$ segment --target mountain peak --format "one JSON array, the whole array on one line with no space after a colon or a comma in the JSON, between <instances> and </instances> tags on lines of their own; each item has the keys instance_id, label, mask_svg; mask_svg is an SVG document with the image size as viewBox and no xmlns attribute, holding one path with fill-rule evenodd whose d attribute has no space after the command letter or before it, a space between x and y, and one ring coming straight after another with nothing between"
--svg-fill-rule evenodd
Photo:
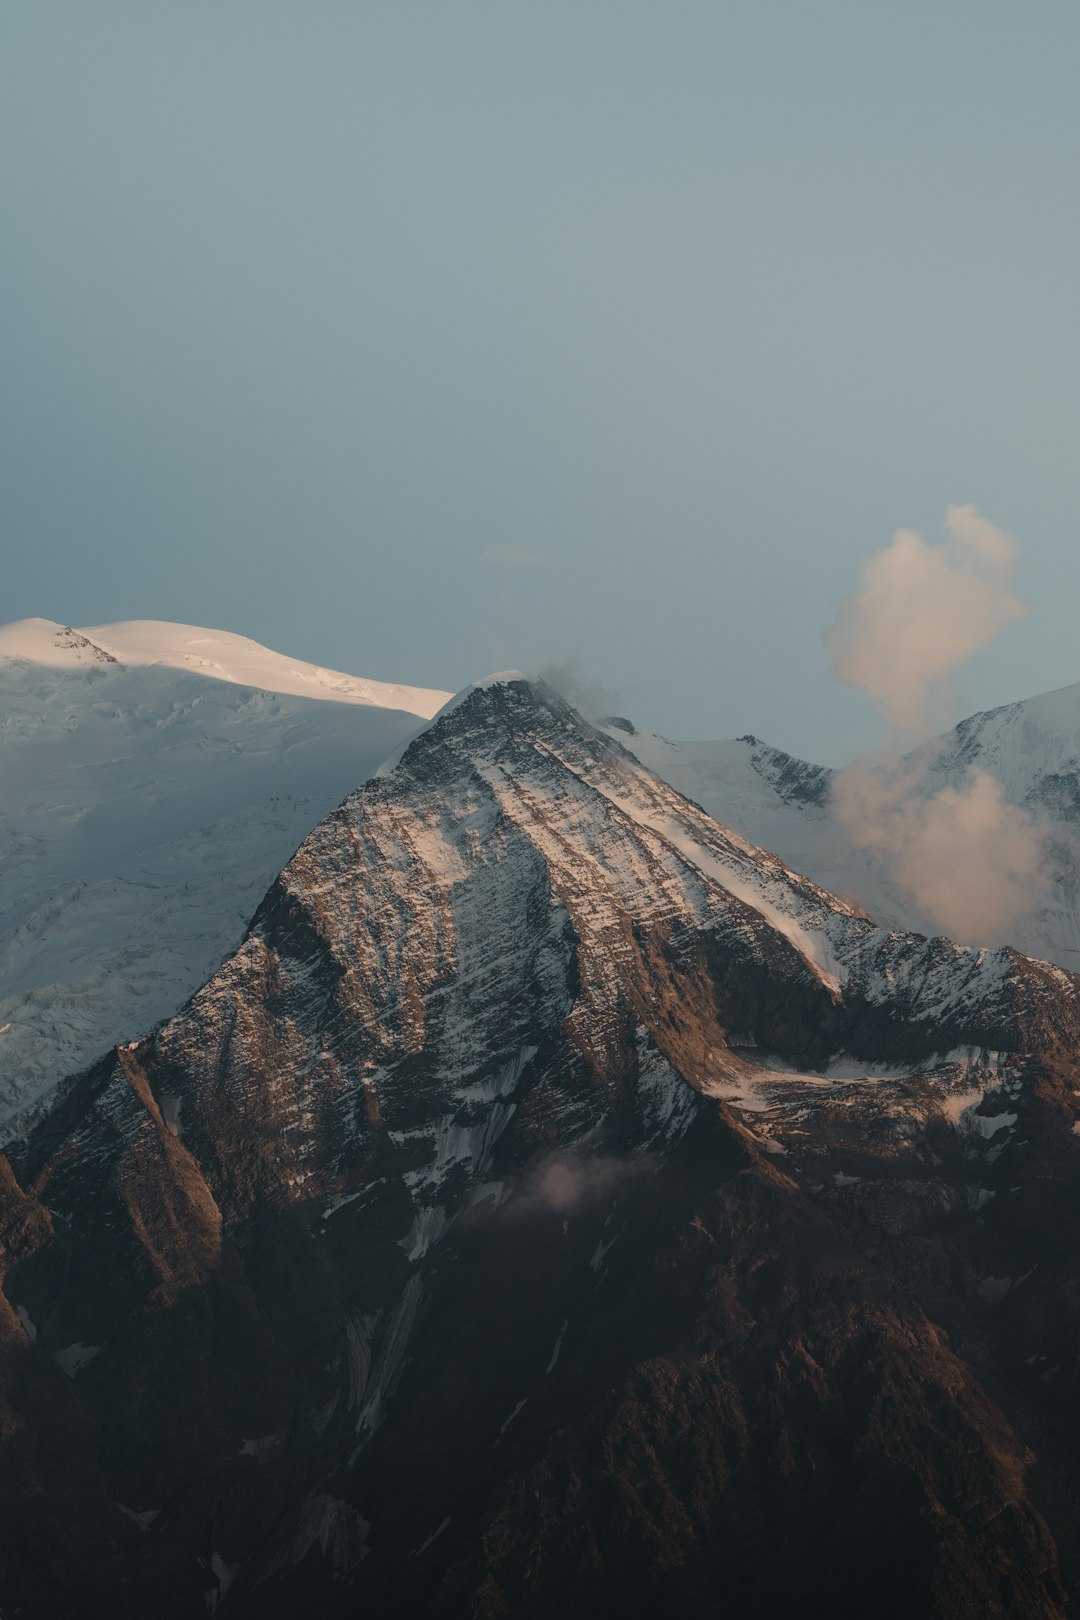
<instances>
[{"instance_id":1,"label":"mountain peak","mask_svg":"<svg viewBox=\"0 0 1080 1620\"><path fill-rule=\"evenodd\" d=\"M0 626L0 658L64 669L91 664L110 664L130 669L167 669L278 694L400 710L428 718L446 703L448 692L370 680L283 655L243 635L193 625L151 620L134 620L77 628L40 618L31 618Z\"/></svg>"},{"instance_id":2,"label":"mountain peak","mask_svg":"<svg viewBox=\"0 0 1080 1620\"><path fill-rule=\"evenodd\" d=\"M0 1329L36 1376L9 1381L7 1431L61 1438L22 1446L4 1477L3 1558L25 1611L79 1613L64 1584L77 1579L101 1611L187 1617L225 1600L237 1619L309 1609L425 1612L562 1612L581 1601L583 1566L546 1561L550 1535L588 1515L587 1579L622 1580L628 1548L646 1547L642 1579L601 1612L692 1612L700 1603L700 1563L670 1591L644 1579L715 1555L710 1587L728 1592L735 1548L739 1612L782 1612L806 1597L833 1601L851 1543L893 1537L879 1608L918 1547L925 1567L954 1570L958 1543L981 1571L1005 1535L1029 1584L1053 1563L1023 1485L1027 1454L975 1383L982 1346L969 1373L917 1302L948 1306L972 1343L965 1277L1040 1291L1067 1234L1078 981L1038 963L884 930L677 794L549 688L514 673L468 687L411 741L390 773L363 784L316 827L270 886L240 946L174 1016L69 1082L54 1109L0 1163ZM745 1532L765 1517L799 1554L798 1591L759 1593L774 1564ZM1015 1199L1031 1190L1057 1246L1032 1243ZM92 1568L75 1512L80 1498L100 1504ZM642 1494L665 1506L660 1544L640 1535ZM22 1503L50 1505L45 1534L23 1535ZM868 1577L858 1560L843 1613L864 1611ZM1060 1620L1062 1609L1017 1602L1010 1572L1007 1612ZM837 1522L841 1541L814 1574L821 1526ZM582 1502L580 1480L604 1478L603 1511ZM850 1411L864 1423L837 1449L836 1413ZM64 1601L40 1601L55 1570ZM885 1494L867 1491L878 1458ZM770 1487L782 1456L781 1507ZM929 1612L921 1591L901 1611Z\"/></svg>"}]
</instances>

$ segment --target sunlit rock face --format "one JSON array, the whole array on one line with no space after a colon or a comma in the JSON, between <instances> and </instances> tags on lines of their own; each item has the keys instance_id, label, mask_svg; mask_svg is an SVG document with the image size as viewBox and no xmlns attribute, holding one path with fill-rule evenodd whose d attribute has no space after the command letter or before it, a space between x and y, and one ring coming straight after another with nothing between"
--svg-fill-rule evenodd
<instances>
[{"instance_id":1,"label":"sunlit rock face","mask_svg":"<svg viewBox=\"0 0 1080 1620\"><path fill-rule=\"evenodd\" d=\"M263 899L241 946L173 1018L61 1087L54 1107L0 1164L4 1465L0 1472L0 1604L13 1612L130 1617L337 1615L769 1614L1063 1616L1070 1612L1075 1388L1078 980L1023 957L890 932L709 818L544 688L511 674L471 689L312 832Z\"/></svg>"}]
</instances>

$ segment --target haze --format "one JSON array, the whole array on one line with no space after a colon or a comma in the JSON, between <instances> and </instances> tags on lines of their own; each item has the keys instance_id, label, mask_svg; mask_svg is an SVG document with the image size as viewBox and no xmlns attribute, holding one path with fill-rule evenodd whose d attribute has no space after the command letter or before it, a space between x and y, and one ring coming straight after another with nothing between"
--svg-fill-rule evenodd
<instances>
[{"instance_id":1,"label":"haze","mask_svg":"<svg viewBox=\"0 0 1080 1620\"><path fill-rule=\"evenodd\" d=\"M753 732L812 759L848 760L878 734L869 704L834 679L822 635L867 558L903 527L937 539L947 505L971 502L1020 542L1016 587L1031 610L964 671L957 702L966 711L1080 680L1074 621L1080 575L1074 462L1079 406L1075 73L1080 15L1071 4L934 4L564 4L40 4L4 7L0 30L0 139L4 221L0 473L5 505L0 621L38 614L76 624L159 617L240 631L288 654L382 680L453 689L490 669L576 658L641 725L684 736Z\"/></svg>"}]
</instances>

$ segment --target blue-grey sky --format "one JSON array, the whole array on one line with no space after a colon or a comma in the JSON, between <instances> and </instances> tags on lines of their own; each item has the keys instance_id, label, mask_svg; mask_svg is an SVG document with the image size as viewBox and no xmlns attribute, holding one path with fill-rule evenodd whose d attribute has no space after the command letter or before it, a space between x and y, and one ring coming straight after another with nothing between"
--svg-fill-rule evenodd
<instances>
[{"instance_id":1,"label":"blue-grey sky","mask_svg":"<svg viewBox=\"0 0 1080 1620\"><path fill-rule=\"evenodd\" d=\"M877 726L864 700L832 677L821 635L866 558L903 525L937 540L947 502L973 502L1022 545L1017 587L1032 612L971 663L959 695L967 710L1078 680L1080 343L1077 72L1080 14L1074 0L817 0L542 0L293 0L13 1L0 9L2 621L37 614L76 623L154 616L237 630L297 656L383 679L454 688L491 668L576 657L641 724L682 736L755 733L811 757L840 761L869 743Z\"/></svg>"}]
</instances>

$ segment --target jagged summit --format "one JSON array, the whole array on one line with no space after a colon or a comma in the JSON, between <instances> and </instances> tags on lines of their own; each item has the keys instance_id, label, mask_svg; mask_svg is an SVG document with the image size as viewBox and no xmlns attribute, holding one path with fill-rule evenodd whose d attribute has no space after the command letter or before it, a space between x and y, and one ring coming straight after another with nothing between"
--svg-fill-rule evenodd
<instances>
[{"instance_id":1,"label":"jagged summit","mask_svg":"<svg viewBox=\"0 0 1080 1620\"><path fill-rule=\"evenodd\" d=\"M497 673L465 686L411 737L390 766L384 766L379 776L387 776L400 765L414 766L420 758L441 753L448 745L459 759L464 754L491 757L505 750L524 750L523 759L529 749L560 739L580 755L583 738L592 751L609 747L611 741L542 680L516 670Z\"/></svg>"},{"instance_id":2,"label":"jagged summit","mask_svg":"<svg viewBox=\"0 0 1080 1620\"><path fill-rule=\"evenodd\" d=\"M474 693L489 691L508 685L530 686L530 679L517 669L494 673L475 682L470 683L453 695L428 719L414 730L401 746L381 764L375 775L387 776L398 766L407 750L451 714L470 702Z\"/></svg>"}]
</instances>

